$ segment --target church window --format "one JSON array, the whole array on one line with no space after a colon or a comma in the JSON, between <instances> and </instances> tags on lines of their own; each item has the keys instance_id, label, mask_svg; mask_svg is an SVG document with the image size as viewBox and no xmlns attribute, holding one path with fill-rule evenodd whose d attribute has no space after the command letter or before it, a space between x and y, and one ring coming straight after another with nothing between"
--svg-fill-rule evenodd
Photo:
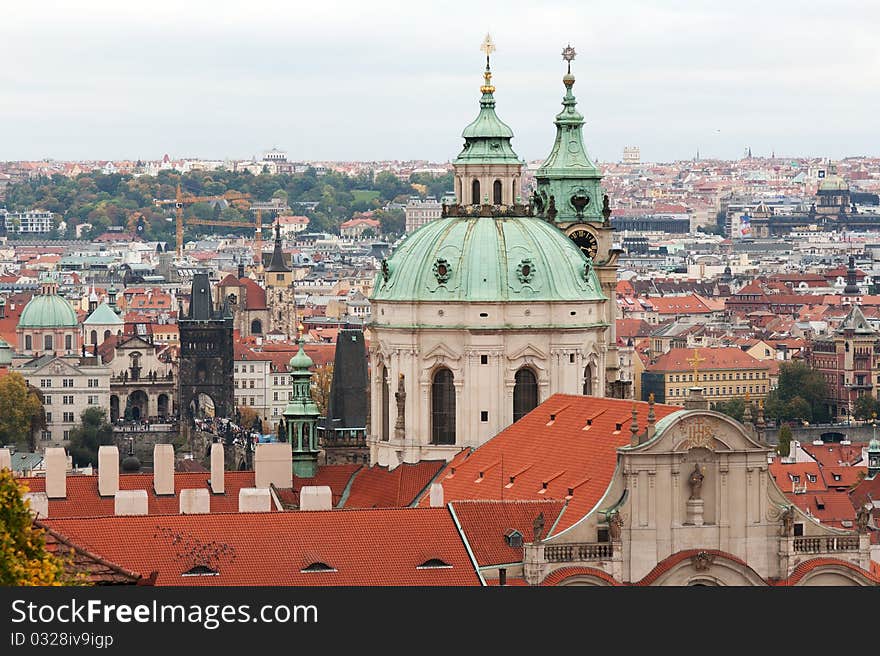
<instances>
[{"instance_id":1,"label":"church window","mask_svg":"<svg viewBox=\"0 0 880 656\"><path fill-rule=\"evenodd\" d=\"M92 330L90 334L91 339L90 342L91 344L96 345L98 342L97 330Z\"/></svg>"},{"instance_id":2,"label":"church window","mask_svg":"<svg viewBox=\"0 0 880 656\"><path fill-rule=\"evenodd\" d=\"M256 319L251 322L251 333L257 335L262 333L262 324L260 320Z\"/></svg>"},{"instance_id":3,"label":"church window","mask_svg":"<svg viewBox=\"0 0 880 656\"><path fill-rule=\"evenodd\" d=\"M49 334L44 335L44 350L49 351L53 350L54 344L53 336Z\"/></svg>"},{"instance_id":4,"label":"church window","mask_svg":"<svg viewBox=\"0 0 880 656\"><path fill-rule=\"evenodd\" d=\"M593 395L593 369L592 365L588 365L585 369L584 372L583 395Z\"/></svg>"},{"instance_id":5,"label":"church window","mask_svg":"<svg viewBox=\"0 0 880 656\"><path fill-rule=\"evenodd\" d=\"M381 418L380 439L388 441L390 437L390 393L387 367L383 366L381 374Z\"/></svg>"},{"instance_id":6,"label":"church window","mask_svg":"<svg viewBox=\"0 0 880 656\"><path fill-rule=\"evenodd\" d=\"M472 204L480 204L480 184L478 180L474 179L472 183Z\"/></svg>"},{"instance_id":7,"label":"church window","mask_svg":"<svg viewBox=\"0 0 880 656\"><path fill-rule=\"evenodd\" d=\"M32 350L32 339L31 335L26 335L25 338L25 350L29 350L28 351Z\"/></svg>"},{"instance_id":8,"label":"church window","mask_svg":"<svg viewBox=\"0 0 880 656\"><path fill-rule=\"evenodd\" d=\"M453 380L453 374L448 368L440 368L435 372L432 383L432 444L455 444L456 433L455 426L456 401Z\"/></svg>"},{"instance_id":9,"label":"church window","mask_svg":"<svg viewBox=\"0 0 880 656\"><path fill-rule=\"evenodd\" d=\"M500 180L495 180L493 187L493 203L496 205L500 205L502 202L502 184Z\"/></svg>"},{"instance_id":10,"label":"church window","mask_svg":"<svg viewBox=\"0 0 880 656\"><path fill-rule=\"evenodd\" d=\"M513 416L514 422L517 421L533 409L538 405L538 388L536 376L532 370L524 367L517 371L515 375L515 383L513 395Z\"/></svg>"}]
</instances>

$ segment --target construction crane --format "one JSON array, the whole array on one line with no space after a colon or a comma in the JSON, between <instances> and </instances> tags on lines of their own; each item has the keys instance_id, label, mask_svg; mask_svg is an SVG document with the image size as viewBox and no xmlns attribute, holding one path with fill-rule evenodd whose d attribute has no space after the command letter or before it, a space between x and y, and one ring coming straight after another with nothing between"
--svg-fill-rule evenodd
<instances>
[{"instance_id":1,"label":"construction crane","mask_svg":"<svg viewBox=\"0 0 880 656\"><path fill-rule=\"evenodd\" d=\"M254 254L254 262L258 265L261 261L262 255L262 210L257 210L254 223L237 221L213 220L191 218L186 221L188 225L217 226L239 228L253 228L255 233Z\"/></svg>"},{"instance_id":2,"label":"construction crane","mask_svg":"<svg viewBox=\"0 0 880 656\"><path fill-rule=\"evenodd\" d=\"M182 257L183 243L183 209L184 205L202 202L211 202L223 200L228 202L237 201L249 201L251 194L230 191L218 196L183 196L181 190L180 184L178 182L176 199L160 199L154 200L154 203L158 206L174 204L176 208L176 250L178 259ZM193 223L193 220L189 220L188 223Z\"/></svg>"}]
</instances>

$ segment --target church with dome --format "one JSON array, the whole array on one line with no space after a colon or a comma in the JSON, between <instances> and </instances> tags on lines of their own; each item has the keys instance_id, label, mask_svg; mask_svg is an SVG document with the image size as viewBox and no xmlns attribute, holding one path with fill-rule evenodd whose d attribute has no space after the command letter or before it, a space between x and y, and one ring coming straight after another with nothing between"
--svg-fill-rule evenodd
<instances>
[{"instance_id":1,"label":"church with dome","mask_svg":"<svg viewBox=\"0 0 880 656\"><path fill-rule=\"evenodd\" d=\"M371 370L370 462L389 467L426 460L450 459L464 447L478 447L556 393L612 396L618 389L613 293L616 276L617 251L612 248L608 200L601 188L601 175L585 150L582 134L583 116L576 111L570 64L575 51L568 47L563 54L568 63L562 112L556 118L557 136L550 155L538 173L538 191L528 200L521 195L522 162L512 147L513 131L498 117L490 61L494 46L488 36L483 46L487 58L477 118L463 129L464 146L454 161L455 203L443 207L443 216L411 233L382 264L372 292L372 323L368 326Z\"/></svg>"}]
</instances>

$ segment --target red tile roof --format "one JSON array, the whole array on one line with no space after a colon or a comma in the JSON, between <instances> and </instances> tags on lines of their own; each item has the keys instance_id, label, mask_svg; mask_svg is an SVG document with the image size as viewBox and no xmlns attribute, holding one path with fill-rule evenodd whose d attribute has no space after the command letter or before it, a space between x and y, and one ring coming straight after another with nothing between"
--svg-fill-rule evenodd
<instances>
[{"instance_id":1,"label":"red tile roof","mask_svg":"<svg viewBox=\"0 0 880 656\"><path fill-rule=\"evenodd\" d=\"M726 369L768 369L768 363L758 360L747 353L736 347L726 347L724 348L697 348L699 355L703 360L699 365L699 371ZM693 365L690 361L694 356L695 348L674 348L658 358L656 362L648 366L648 370L653 372L680 371L693 371Z\"/></svg>"},{"instance_id":2,"label":"red tile roof","mask_svg":"<svg viewBox=\"0 0 880 656\"><path fill-rule=\"evenodd\" d=\"M601 570L595 568L582 566L572 566L561 568L550 573L541 583L542 586L557 586L567 579L576 576L592 576L601 579L610 585L617 586L623 585L612 576Z\"/></svg>"},{"instance_id":3,"label":"red tile roof","mask_svg":"<svg viewBox=\"0 0 880 656\"><path fill-rule=\"evenodd\" d=\"M769 466L769 470L777 485L783 492L791 492L794 488L801 489L806 485L806 490L811 492L828 490L818 464L818 463L801 462L797 463L783 463L776 458Z\"/></svg>"},{"instance_id":4,"label":"red tile roof","mask_svg":"<svg viewBox=\"0 0 880 656\"><path fill-rule=\"evenodd\" d=\"M855 525L855 510L847 492L831 489L824 491L794 494L782 488L789 500L800 509L827 526L852 530ZM845 521L849 525L843 525Z\"/></svg>"},{"instance_id":5,"label":"red tile roof","mask_svg":"<svg viewBox=\"0 0 880 656\"><path fill-rule=\"evenodd\" d=\"M605 494L617 465L617 448L629 444L632 401L597 397L555 394L524 417L475 450L465 450L450 461L437 479L444 486L444 496L447 501L470 499L511 500L568 499L568 505L553 534L568 528L588 513ZM639 430L646 430L648 403L636 402ZM681 407L655 404L655 414L658 421ZM423 506L430 505L427 493L419 503Z\"/></svg>"},{"instance_id":6,"label":"red tile roof","mask_svg":"<svg viewBox=\"0 0 880 656\"><path fill-rule=\"evenodd\" d=\"M480 567L523 562L523 547L511 547L506 537L507 533L512 530L519 531L523 542L533 542L533 522L540 513L544 515L545 536L550 531L565 508L565 501L549 499L537 501L497 501L465 500L451 502L452 509L458 519L466 539L477 562Z\"/></svg>"},{"instance_id":7,"label":"red tile roof","mask_svg":"<svg viewBox=\"0 0 880 656\"><path fill-rule=\"evenodd\" d=\"M838 443L828 443L821 445L817 445L801 442L801 449L823 466L835 466L845 463L852 465L860 461L862 456L862 451L860 447L851 444L845 445Z\"/></svg>"},{"instance_id":8,"label":"red tile roof","mask_svg":"<svg viewBox=\"0 0 880 656\"><path fill-rule=\"evenodd\" d=\"M353 475L361 469L364 465L352 464L338 464L336 465L323 465L319 466L315 477L307 478L294 476L292 490L277 490L279 496L284 503L294 504L297 508L299 504L299 493L303 486L327 486L331 488L333 507L337 507L347 486L351 480Z\"/></svg>"},{"instance_id":9,"label":"red tile roof","mask_svg":"<svg viewBox=\"0 0 880 656\"><path fill-rule=\"evenodd\" d=\"M748 568L748 564L740 558L727 552L714 549L691 549L678 552L670 556L657 564L648 574L635 584L639 586L647 586L651 585L664 574L683 561L693 557L699 553L704 552L713 556L726 559Z\"/></svg>"},{"instance_id":10,"label":"red tile roof","mask_svg":"<svg viewBox=\"0 0 880 656\"><path fill-rule=\"evenodd\" d=\"M389 472L387 468L376 466L362 469L355 474L348 497L344 502L344 508L404 507L413 504L426 489L445 464L445 461L423 461L415 464L402 464Z\"/></svg>"},{"instance_id":11,"label":"red tile roof","mask_svg":"<svg viewBox=\"0 0 880 656\"><path fill-rule=\"evenodd\" d=\"M90 519L49 519L44 523L73 543L127 570L145 574L157 572L156 585L199 586L234 585L278 586L391 585L463 586L480 584L448 508L394 509L91 518ZM216 576L181 576L200 563L220 573ZM215 545L208 559L196 557L206 543ZM318 562L336 571L301 571ZM449 566L420 566L437 560Z\"/></svg>"},{"instance_id":12,"label":"red tile roof","mask_svg":"<svg viewBox=\"0 0 880 656\"><path fill-rule=\"evenodd\" d=\"M872 561L872 571L867 571L849 562L834 558L826 557L821 557L805 561L796 566L791 575L786 579L778 583L784 585L796 585L809 573L819 567L825 567L836 566L848 569L876 583L880 584L880 577L873 572L874 563Z\"/></svg>"}]
</instances>

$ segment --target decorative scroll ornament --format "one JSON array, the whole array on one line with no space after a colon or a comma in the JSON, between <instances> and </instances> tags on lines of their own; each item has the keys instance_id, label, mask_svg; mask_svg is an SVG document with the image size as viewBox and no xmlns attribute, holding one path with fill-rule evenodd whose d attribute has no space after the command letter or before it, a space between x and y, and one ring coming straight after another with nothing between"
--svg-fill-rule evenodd
<instances>
[{"instance_id":1,"label":"decorative scroll ornament","mask_svg":"<svg viewBox=\"0 0 880 656\"><path fill-rule=\"evenodd\" d=\"M534 265L531 258L523 258L518 265L516 270L519 281L524 284L531 282L534 276Z\"/></svg>"},{"instance_id":2,"label":"decorative scroll ornament","mask_svg":"<svg viewBox=\"0 0 880 656\"><path fill-rule=\"evenodd\" d=\"M714 561L715 556L705 551L700 551L691 558L692 563L697 571L706 571L710 569Z\"/></svg>"},{"instance_id":3,"label":"decorative scroll ornament","mask_svg":"<svg viewBox=\"0 0 880 656\"><path fill-rule=\"evenodd\" d=\"M381 271L383 278L384 282L388 282L391 272L387 259L383 259L381 265Z\"/></svg>"},{"instance_id":4,"label":"decorative scroll ornament","mask_svg":"<svg viewBox=\"0 0 880 656\"><path fill-rule=\"evenodd\" d=\"M433 268L434 275L440 284L444 284L448 281L451 274L451 267L448 261L444 258L438 258L435 262Z\"/></svg>"}]
</instances>

